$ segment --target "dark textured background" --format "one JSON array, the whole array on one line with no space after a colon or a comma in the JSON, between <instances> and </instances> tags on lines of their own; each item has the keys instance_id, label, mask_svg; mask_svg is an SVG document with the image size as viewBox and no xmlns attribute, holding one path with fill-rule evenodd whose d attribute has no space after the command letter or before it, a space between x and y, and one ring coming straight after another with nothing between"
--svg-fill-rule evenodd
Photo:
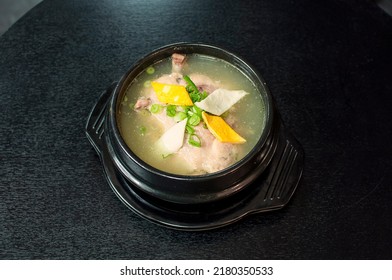
<instances>
[{"instance_id":1,"label":"dark textured background","mask_svg":"<svg viewBox=\"0 0 392 280\"><path fill-rule=\"evenodd\" d=\"M0 259L312 259L392 259L392 147L391 109L392 105L392 19L371 1L313 1L309 0L255 1L119 1L74 1L46 0L33 9L0 38ZM133 62L157 47L179 41L203 42L222 46L241 55L259 70L268 84L287 127L302 144L306 155L306 163L302 181L290 204L280 211L251 216L240 222L221 229L205 232L180 232L158 226L138 217L119 201L106 183L99 160L86 138L84 128L87 117L100 92L121 76Z\"/></svg>"}]
</instances>

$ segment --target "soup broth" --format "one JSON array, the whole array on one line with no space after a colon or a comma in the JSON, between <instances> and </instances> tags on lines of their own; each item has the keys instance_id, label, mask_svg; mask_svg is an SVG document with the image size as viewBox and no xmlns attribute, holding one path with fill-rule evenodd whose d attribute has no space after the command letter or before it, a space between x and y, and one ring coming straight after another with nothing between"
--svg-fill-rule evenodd
<instances>
[{"instance_id":1,"label":"soup broth","mask_svg":"<svg viewBox=\"0 0 392 280\"><path fill-rule=\"evenodd\" d=\"M226 168L237 162L250 152L259 139L265 126L265 107L260 93L252 81L237 68L226 61L205 55L194 54L186 56L185 61L175 67L174 57L170 57L154 64L147 68L134 79L127 89L118 107L118 125L121 135L128 146L141 160L158 169L170 173L182 175L199 175L216 172ZM156 144L167 131L181 120L178 116L191 113L184 106L174 106L176 116L168 116L169 112L173 107L159 101L151 83L155 81L165 84L187 85L184 79L185 75L190 77L201 93L209 95L217 89L223 89L231 91L244 91L248 93L238 101L220 116L236 133L247 141L243 143L221 143L213 133L212 129L200 118L200 123L192 127L188 120L181 149L166 156L158 149ZM188 128L195 131L188 131Z\"/></svg>"}]
</instances>

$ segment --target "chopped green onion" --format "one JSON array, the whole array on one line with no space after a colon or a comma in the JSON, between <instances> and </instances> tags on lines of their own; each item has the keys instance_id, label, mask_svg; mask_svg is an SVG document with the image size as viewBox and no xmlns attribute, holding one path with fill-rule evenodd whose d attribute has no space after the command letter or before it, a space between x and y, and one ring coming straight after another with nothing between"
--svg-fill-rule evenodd
<instances>
[{"instance_id":1,"label":"chopped green onion","mask_svg":"<svg viewBox=\"0 0 392 280\"><path fill-rule=\"evenodd\" d=\"M193 114L188 120L188 124L192 125L190 126L195 126L199 124L201 120L201 119L197 114Z\"/></svg>"},{"instance_id":2,"label":"chopped green onion","mask_svg":"<svg viewBox=\"0 0 392 280\"><path fill-rule=\"evenodd\" d=\"M195 105L192 107L193 112L197 114L201 119L202 116L202 109L201 109Z\"/></svg>"},{"instance_id":3,"label":"chopped green onion","mask_svg":"<svg viewBox=\"0 0 392 280\"><path fill-rule=\"evenodd\" d=\"M183 79L186 81L187 85L187 91L189 88L189 91L195 91L197 92L198 90L196 86L190 78L189 76L185 75L184 74Z\"/></svg>"},{"instance_id":4,"label":"chopped green onion","mask_svg":"<svg viewBox=\"0 0 392 280\"><path fill-rule=\"evenodd\" d=\"M202 93L200 92L199 91L197 87L189 77L189 76L184 75L183 78L187 84L186 88L193 103L202 101L204 99L207 97L207 92L203 91Z\"/></svg>"},{"instance_id":5,"label":"chopped green onion","mask_svg":"<svg viewBox=\"0 0 392 280\"><path fill-rule=\"evenodd\" d=\"M150 66L151 67L148 67L146 71L148 75L149 73L150 75L154 73L155 71L154 67Z\"/></svg>"},{"instance_id":6,"label":"chopped green onion","mask_svg":"<svg viewBox=\"0 0 392 280\"><path fill-rule=\"evenodd\" d=\"M201 101L200 99L200 95L196 92L190 92L189 95L193 103Z\"/></svg>"},{"instance_id":7,"label":"chopped green onion","mask_svg":"<svg viewBox=\"0 0 392 280\"><path fill-rule=\"evenodd\" d=\"M140 125L139 130L140 135L144 136L146 132L146 127L145 126L141 126Z\"/></svg>"},{"instance_id":8,"label":"chopped green onion","mask_svg":"<svg viewBox=\"0 0 392 280\"><path fill-rule=\"evenodd\" d=\"M187 117L187 114L185 112L181 111L179 112L177 112L175 116L176 117L174 117L177 122L183 120Z\"/></svg>"},{"instance_id":9,"label":"chopped green onion","mask_svg":"<svg viewBox=\"0 0 392 280\"><path fill-rule=\"evenodd\" d=\"M152 113L156 114L161 112L162 108L163 107L159 104L153 104L150 109L151 113Z\"/></svg>"},{"instance_id":10,"label":"chopped green onion","mask_svg":"<svg viewBox=\"0 0 392 280\"><path fill-rule=\"evenodd\" d=\"M144 82L144 87L147 88L151 86L151 82L152 81L148 80Z\"/></svg>"},{"instance_id":11,"label":"chopped green onion","mask_svg":"<svg viewBox=\"0 0 392 280\"><path fill-rule=\"evenodd\" d=\"M172 117L174 117L176 114L176 106L174 105L168 105L166 108L166 112L167 116Z\"/></svg>"},{"instance_id":12,"label":"chopped green onion","mask_svg":"<svg viewBox=\"0 0 392 280\"><path fill-rule=\"evenodd\" d=\"M191 145L195 147L201 147L201 141L199 137L195 134L192 134L189 136L188 143Z\"/></svg>"},{"instance_id":13,"label":"chopped green onion","mask_svg":"<svg viewBox=\"0 0 392 280\"><path fill-rule=\"evenodd\" d=\"M195 131L194 128L188 125L186 125L186 132L189 134L194 134Z\"/></svg>"}]
</instances>

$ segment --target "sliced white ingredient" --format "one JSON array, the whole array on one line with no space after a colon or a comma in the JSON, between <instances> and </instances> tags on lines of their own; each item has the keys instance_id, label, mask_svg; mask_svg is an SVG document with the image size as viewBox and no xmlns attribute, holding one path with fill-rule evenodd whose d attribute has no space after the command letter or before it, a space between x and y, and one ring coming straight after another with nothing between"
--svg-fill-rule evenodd
<instances>
[{"instance_id":1,"label":"sliced white ingredient","mask_svg":"<svg viewBox=\"0 0 392 280\"><path fill-rule=\"evenodd\" d=\"M199 102L195 102L196 106L209 113L219 116L229 109L243 97L249 93L243 90L229 90L220 88L214 91L203 100Z\"/></svg>"},{"instance_id":2,"label":"sliced white ingredient","mask_svg":"<svg viewBox=\"0 0 392 280\"><path fill-rule=\"evenodd\" d=\"M171 127L160 137L156 144L157 144L158 151L164 156L167 156L178 151L183 145L185 130L186 125L187 123L187 119L184 119Z\"/></svg>"}]
</instances>

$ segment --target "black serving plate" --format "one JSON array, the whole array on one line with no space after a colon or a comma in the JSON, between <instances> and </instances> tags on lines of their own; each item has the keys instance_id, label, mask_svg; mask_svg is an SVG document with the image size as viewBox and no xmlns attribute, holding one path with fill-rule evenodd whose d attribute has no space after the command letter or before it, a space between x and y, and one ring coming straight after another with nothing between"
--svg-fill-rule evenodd
<instances>
[{"instance_id":1,"label":"black serving plate","mask_svg":"<svg viewBox=\"0 0 392 280\"><path fill-rule=\"evenodd\" d=\"M112 189L121 201L134 212L144 218L158 224L176 229L193 231L213 229L233 223L251 214L256 213L277 210L283 207L287 204L294 193L300 180L303 170L304 153L301 146L291 134L287 132L279 120L277 129L279 137L276 138L277 144L273 155L267 167L260 167L265 169L259 177L243 190L232 196L218 201L195 204L179 204L159 199L150 195L136 187L130 182L116 169L105 142L105 122L107 111L107 104L117 83L113 85L103 92L90 114L86 127L86 133L89 140L99 155L102 162L107 180Z\"/></svg>"}]
</instances>

